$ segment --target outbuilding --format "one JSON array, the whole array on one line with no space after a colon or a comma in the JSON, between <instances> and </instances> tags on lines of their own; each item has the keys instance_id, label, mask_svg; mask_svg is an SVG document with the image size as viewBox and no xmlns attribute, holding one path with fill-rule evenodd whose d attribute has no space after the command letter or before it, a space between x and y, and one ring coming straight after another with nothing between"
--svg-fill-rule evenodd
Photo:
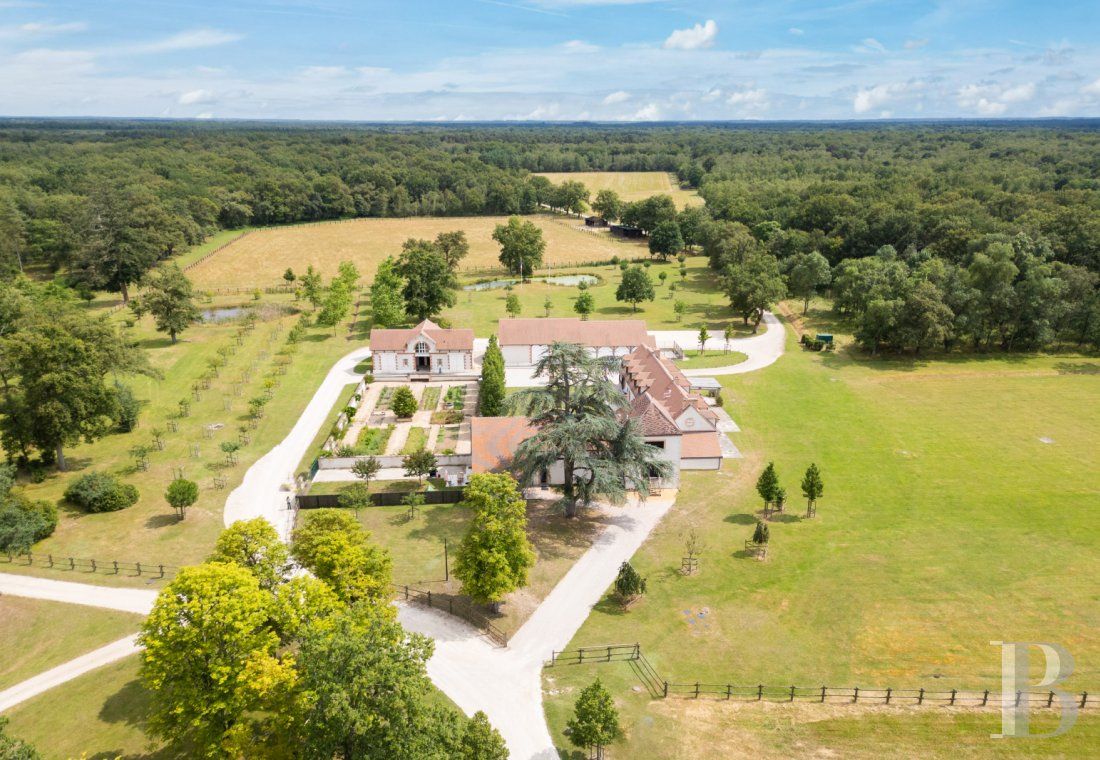
<instances>
[{"instance_id":1,"label":"outbuilding","mask_svg":"<svg viewBox=\"0 0 1100 760\"><path fill-rule=\"evenodd\" d=\"M582 343L596 355L603 357L624 357L640 346L655 346L654 340L647 332L645 321L639 320L593 320L583 321L578 318L511 318L499 320L498 341L507 367L528 367L537 363L552 342Z\"/></svg>"},{"instance_id":2,"label":"outbuilding","mask_svg":"<svg viewBox=\"0 0 1100 760\"><path fill-rule=\"evenodd\" d=\"M474 332L470 329L443 329L430 320L425 320L411 329L371 329L370 346L373 358L373 373L376 378L429 378L439 376L450 377L476 377L473 359Z\"/></svg>"}]
</instances>

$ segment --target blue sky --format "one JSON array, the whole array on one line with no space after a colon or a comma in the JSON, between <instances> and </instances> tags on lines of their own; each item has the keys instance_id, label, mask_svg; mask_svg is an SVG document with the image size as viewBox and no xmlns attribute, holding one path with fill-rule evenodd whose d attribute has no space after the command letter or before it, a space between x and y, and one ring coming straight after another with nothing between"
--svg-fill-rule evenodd
<instances>
[{"instance_id":1,"label":"blue sky","mask_svg":"<svg viewBox=\"0 0 1100 760\"><path fill-rule=\"evenodd\" d=\"M648 120L1100 116L1100 4L1074 1L1023 2L876 0L729 2L641 0L315 0L68 0L0 0L0 114L376 120Z\"/></svg>"}]
</instances>

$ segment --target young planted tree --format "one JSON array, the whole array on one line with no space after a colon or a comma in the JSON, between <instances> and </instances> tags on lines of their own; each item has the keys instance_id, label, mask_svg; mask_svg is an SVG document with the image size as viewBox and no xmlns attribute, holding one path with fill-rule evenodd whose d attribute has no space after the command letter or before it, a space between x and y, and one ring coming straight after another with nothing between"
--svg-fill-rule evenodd
<instances>
[{"instance_id":1,"label":"young planted tree","mask_svg":"<svg viewBox=\"0 0 1100 760\"><path fill-rule=\"evenodd\" d=\"M759 477L756 486L757 492L763 500L765 510L767 510L776 497L779 487L778 478L773 461L769 463Z\"/></svg>"},{"instance_id":2,"label":"young planted tree","mask_svg":"<svg viewBox=\"0 0 1100 760\"><path fill-rule=\"evenodd\" d=\"M506 299L506 311L510 318L514 318L522 312L522 306L516 293L509 293Z\"/></svg>"},{"instance_id":3,"label":"young planted tree","mask_svg":"<svg viewBox=\"0 0 1100 760\"><path fill-rule=\"evenodd\" d=\"M194 301L191 282L176 264L164 265L148 274L143 281L144 289L140 297L131 300L130 307L139 319L147 313L152 315L158 331L169 334L172 342L176 343L177 335L199 319L200 312Z\"/></svg>"},{"instance_id":4,"label":"young planted tree","mask_svg":"<svg viewBox=\"0 0 1100 760\"><path fill-rule=\"evenodd\" d=\"M628 561L624 561L621 565L614 584L614 588L622 603L625 604L639 596L646 593L646 579L640 576Z\"/></svg>"},{"instance_id":5,"label":"young planted tree","mask_svg":"<svg viewBox=\"0 0 1100 760\"><path fill-rule=\"evenodd\" d=\"M369 494L369 487L370 481L376 478L381 469L381 462L374 456L363 457L356 460L351 469L356 478L360 479L366 487Z\"/></svg>"},{"instance_id":6,"label":"young planted tree","mask_svg":"<svg viewBox=\"0 0 1100 760\"><path fill-rule=\"evenodd\" d=\"M582 290L578 296L574 303L574 311L580 315L582 321L586 321L595 308L595 301L593 295L587 290Z\"/></svg>"},{"instance_id":7,"label":"young planted tree","mask_svg":"<svg viewBox=\"0 0 1100 760\"><path fill-rule=\"evenodd\" d=\"M727 354L730 350L730 342L734 339L736 332L732 324L728 324L725 328L723 333L724 341L724 349Z\"/></svg>"},{"instance_id":8,"label":"young planted tree","mask_svg":"<svg viewBox=\"0 0 1100 760\"><path fill-rule=\"evenodd\" d=\"M504 401L506 390L504 360L495 335L489 338L489 344L482 360L481 381L479 387L478 412L481 417L490 417L501 416L504 412Z\"/></svg>"},{"instance_id":9,"label":"young planted tree","mask_svg":"<svg viewBox=\"0 0 1100 760\"><path fill-rule=\"evenodd\" d=\"M390 402L390 407L397 417L402 418L407 418L412 417L418 409L418 404L414 395L408 386L399 386L394 392Z\"/></svg>"},{"instance_id":10,"label":"young planted tree","mask_svg":"<svg viewBox=\"0 0 1100 760\"><path fill-rule=\"evenodd\" d=\"M322 307L316 318L316 325L326 327L331 327L335 336L337 326L348 316L353 302L353 297L346 280L338 276L334 278L322 301Z\"/></svg>"},{"instance_id":11,"label":"young planted tree","mask_svg":"<svg viewBox=\"0 0 1100 760\"><path fill-rule=\"evenodd\" d=\"M553 302L549 296L547 296L544 301L543 308L544 306L544 317L548 319L553 308Z\"/></svg>"},{"instance_id":12,"label":"young planted tree","mask_svg":"<svg viewBox=\"0 0 1100 760\"><path fill-rule=\"evenodd\" d=\"M663 270L658 273L659 285L664 286L665 285L668 277L668 272Z\"/></svg>"},{"instance_id":13,"label":"young planted tree","mask_svg":"<svg viewBox=\"0 0 1100 760\"><path fill-rule=\"evenodd\" d=\"M810 517L816 514L816 500L822 496L824 487L822 478L819 470L816 464L812 463L807 469L802 480L801 486L803 495L807 500L807 516Z\"/></svg>"},{"instance_id":14,"label":"young planted tree","mask_svg":"<svg viewBox=\"0 0 1100 760\"><path fill-rule=\"evenodd\" d=\"M619 364L616 359L595 357L581 344L556 342L551 344L535 366L535 375L547 379L544 387L525 389L509 398L512 409L525 409L536 429L535 435L520 444L514 457L521 483L530 483L536 474L561 462L564 467L564 480L560 505L568 518L576 517L579 508L600 497L618 503L625 499L627 489L635 490L643 500L648 493L651 472L665 478L672 469L656 448L647 445L642 438L636 420L621 420L618 414L624 403L623 395L607 375Z\"/></svg>"},{"instance_id":15,"label":"young planted tree","mask_svg":"<svg viewBox=\"0 0 1100 760\"><path fill-rule=\"evenodd\" d=\"M194 481L178 478L170 483L165 494L165 499L176 512L178 519L182 521L185 517L187 509L197 501L199 493L198 486Z\"/></svg>"},{"instance_id":16,"label":"young planted tree","mask_svg":"<svg viewBox=\"0 0 1100 760\"><path fill-rule=\"evenodd\" d=\"M437 468L437 459L433 453L425 449L421 449L408 455L403 458L402 463L406 476L416 476L421 484L424 476L429 474Z\"/></svg>"},{"instance_id":17,"label":"young planted tree","mask_svg":"<svg viewBox=\"0 0 1100 760\"><path fill-rule=\"evenodd\" d=\"M536 225L517 216L509 217L506 225L497 225L492 235L493 240L497 242L501 248L499 259L511 274L518 275L525 280L537 267L541 266L546 245L541 231Z\"/></svg>"},{"instance_id":18,"label":"young planted tree","mask_svg":"<svg viewBox=\"0 0 1100 760\"><path fill-rule=\"evenodd\" d=\"M597 678L592 684L582 690L574 706L574 715L567 723L571 742L576 746L588 749L595 749L595 760L603 760L605 746L617 741L623 735L612 696Z\"/></svg>"},{"instance_id":19,"label":"young planted tree","mask_svg":"<svg viewBox=\"0 0 1100 760\"><path fill-rule=\"evenodd\" d=\"M700 356L705 355L705 346L710 337L709 331L705 325L700 328L698 336L699 352Z\"/></svg>"},{"instance_id":20,"label":"young planted tree","mask_svg":"<svg viewBox=\"0 0 1100 760\"><path fill-rule=\"evenodd\" d=\"M616 300L631 303L633 312L637 311L637 304L643 301L652 301L655 297L654 287L647 271L642 266L635 266L625 270L616 292Z\"/></svg>"},{"instance_id":21,"label":"young planted tree","mask_svg":"<svg viewBox=\"0 0 1100 760\"><path fill-rule=\"evenodd\" d=\"M300 279L300 285L303 296L315 309L321 304L323 297L323 287L321 275L314 268L312 264L308 265L306 273Z\"/></svg>"},{"instance_id":22,"label":"young planted tree","mask_svg":"<svg viewBox=\"0 0 1100 760\"><path fill-rule=\"evenodd\" d=\"M528 571L534 563L534 554L526 535L526 503L514 478L507 474L478 473L472 476L464 492L463 505L473 510L473 517L458 552L454 571L465 593L475 600L492 605L494 612L498 612L504 595L526 585Z\"/></svg>"},{"instance_id":23,"label":"young planted tree","mask_svg":"<svg viewBox=\"0 0 1100 760\"><path fill-rule=\"evenodd\" d=\"M767 545L770 539L770 530L767 524L763 521L757 520L752 539L753 543L760 546Z\"/></svg>"},{"instance_id":24,"label":"young planted tree","mask_svg":"<svg viewBox=\"0 0 1100 760\"><path fill-rule=\"evenodd\" d=\"M290 286L298 279L292 268L288 267L283 274L283 278L287 285Z\"/></svg>"},{"instance_id":25,"label":"young planted tree","mask_svg":"<svg viewBox=\"0 0 1100 760\"><path fill-rule=\"evenodd\" d=\"M676 321L681 322L686 311L687 304L682 300L676 300L673 305L673 309L676 316Z\"/></svg>"}]
</instances>

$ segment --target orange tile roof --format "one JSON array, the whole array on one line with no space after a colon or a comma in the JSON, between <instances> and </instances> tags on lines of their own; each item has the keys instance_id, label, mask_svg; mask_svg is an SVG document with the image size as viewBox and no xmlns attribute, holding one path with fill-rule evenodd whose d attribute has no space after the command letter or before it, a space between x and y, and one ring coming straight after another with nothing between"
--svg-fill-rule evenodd
<instances>
[{"instance_id":1,"label":"orange tile roof","mask_svg":"<svg viewBox=\"0 0 1100 760\"><path fill-rule=\"evenodd\" d=\"M583 321L578 318L536 318L520 319L511 318L499 320L498 337L501 346L514 345L547 345L556 341L579 343L591 347L632 347L654 344L643 320L593 320Z\"/></svg>"},{"instance_id":2,"label":"orange tile roof","mask_svg":"<svg viewBox=\"0 0 1100 760\"><path fill-rule=\"evenodd\" d=\"M674 363L662 356L659 350L642 346L637 348L623 359L623 373L637 394L649 396L663 407L671 418L675 419L689 406L694 407L706 419L716 423L717 417L702 398L690 392L690 381Z\"/></svg>"},{"instance_id":3,"label":"orange tile roof","mask_svg":"<svg viewBox=\"0 0 1100 760\"><path fill-rule=\"evenodd\" d=\"M681 458L720 458L722 455L720 442L718 437L721 433L714 431L684 433L681 439Z\"/></svg>"},{"instance_id":4,"label":"orange tile roof","mask_svg":"<svg viewBox=\"0 0 1100 760\"><path fill-rule=\"evenodd\" d=\"M514 416L510 417L472 417L471 422L471 465L473 472L502 472L510 469L513 455L518 445L535 434L536 430L525 416Z\"/></svg>"},{"instance_id":5,"label":"orange tile roof","mask_svg":"<svg viewBox=\"0 0 1100 760\"><path fill-rule=\"evenodd\" d=\"M403 351L414 338L423 335L429 337L435 345L436 350L473 350L474 333L472 329L443 329L430 320L424 320L413 328L405 329L392 329L372 328L370 338L370 346L372 350L389 351Z\"/></svg>"}]
</instances>

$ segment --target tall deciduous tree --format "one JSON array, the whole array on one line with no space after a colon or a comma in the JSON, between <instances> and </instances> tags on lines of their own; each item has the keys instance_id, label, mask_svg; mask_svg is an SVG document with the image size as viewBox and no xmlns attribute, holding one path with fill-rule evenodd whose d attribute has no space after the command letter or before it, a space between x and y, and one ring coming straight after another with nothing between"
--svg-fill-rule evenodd
<instances>
[{"instance_id":1,"label":"tall deciduous tree","mask_svg":"<svg viewBox=\"0 0 1100 760\"><path fill-rule=\"evenodd\" d=\"M522 312L522 306L518 296L516 293L509 293L506 299L506 311L510 317L514 318Z\"/></svg>"},{"instance_id":2,"label":"tall deciduous tree","mask_svg":"<svg viewBox=\"0 0 1100 760\"><path fill-rule=\"evenodd\" d=\"M322 280L320 273L316 271L312 264L308 265L306 273L300 279L302 293L306 300L315 308L321 304L324 296Z\"/></svg>"},{"instance_id":3,"label":"tall deciduous tree","mask_svg":"<svg viewBox=\"0 0 1100 760\"><path fill-rule=\"evenodd\" d=\"M444 308L455 305L458 282L443 253L432 244L425 241L409 241L417 244L405 246L397 262L396 272L404 281L403 296L407 313L419 321L436 315Z\"/></svg>"},{"instance_id":4,"label":"tall deciduous tree","mask_svg":"<svg viewBox=\"0 0 1100 760\"><path fill-rule=\"evenodd\" d=\"M731 307L742 316L746 325L752 318L753 332L756 332L765 312L786 295L787 291L786 285L779 271L778 261L770 254L756 252L747 255L742 262L728 266L723 279L723 287L730 301Z\"/></svg>"},{"instance_id":5,"label":"tall deciduous tree","mask_svg":"<svg viewBox=\"0 0 1100 760\"><path fill-rule=\"evenodd\" d=\"M152 315L158 331L168 333L174 344L178 335L199 319L200 311L194 302L192 284L176 264L169 264L160 267L147 274L143 282L144 290L140 296L131 301L130 306L139 318L147 312Z\"/></svg>"},{"instance_id":6,"label":"tall deciduous tree","mask_svg":"<svg viewBox=\"0 0 1100 760\"><path fill-rule=\"evenodd\" d=\"M292 555L299 564L330 585L341 600L351 604L365 600L380 601L388 597L391 578L391 561L388 552L370 542L370 533L364 530L353 514L335 509L322 509L309 512L292 534Z\"/></svg>"},{"instance_id":7,"label":"tall deciduous tree","mask_svg":"<svg viewBox=\"0 0 1100 760\"><path fill-rule=\"evenodd\" d=\"M816 293L818 288L828 285L831 281L831 270L828 260L816 250L808 253L798 253L791 258L788 271L788 281L790 292L803 300L803 314L807 314L809 301Z\"/></svg>"},{"instance_id":8,"label":"tall deciduous tree","mask_svg":"<svg viewBox=\"0 0 1100 760\"><path fill-rule=\"evenodd\" d=\"M676 221L668 220L659 223L649 235L648 246L650 253L659 257L663 260L667 261L669 257L681 251L685 246L679 225Z\"/></svg>"},{"instance_id":9,"label":"tall deciduous tree","mask_svg":"<svg viewBox=\"0 0 1100 760\"><path fill-rule=\"evenodd\" d=\"M644 268L636 265L625 270L616 291L616 300L631 303L633 312L637 311L637 304L643 301L652 301L655 297L655 292L652 281Z\"/></svg>"},{"instance_id":10,"label":"tall deciduous tree","mask_svg":"<svg viewBox=\"0 0 1100 760\"><path fill-rule=\"evenodd\" d=\"M197 501L199 493L197 483L183 478L177 478L170 483L165 493L165 499L176 512L177 516L180 520L184 519L188 508Z\"/></svg>"},{"instance_id":11,"label":"tall deciduous tree","mask_svg":"<svg viewBox=\"0 0 1100 760\"><path fill-rule=\"evenodd\" d=\"M595 303L594 296L586 289L580 292L574 303L574 311L580 315L582 321L586 321L595 308Z\"/></svg>"},{"instance_id":12,"label":"tall deciduous tree","mask_svg":"<svg viewBox=\"0 0 1100 760\"><path fill-rule=\"evenodd\" d=\"M402 459L402 465L407 476L417 476L418 482L422 482L423 477L431 473L437 466L437 461L435 455L431 452L425 449L420 450L407 455Z\"/></svg>"},{"instance_id":13,"label":"tall deciduous tree","mask_svg":"<svg viewBox=\"0 0 1100 760\"><path fill-rule=\"evenodd\" d=\"M504 360L495 335L490 337L488 346L482 360L481 380L479 386L479 415L483 417L493 417L502 415L504 411L503 407L506 389Z\"/></svg>"},{"instance_id":14,"label":"tall deciduous tree","mask_svg":"<svg viewBox=\"0 0 1100 760\"><path fill-rule=\"evenodd\" d=\"M255 576L261 588L271 592L284 582L290 569L289 550L269 521L260 516L251 520L234 522L220 534L208 562L231 563L245 568Z\"/></svg>"},{"instance_id":15,"label":"tall deciduous tree","mask_svg":"<svg viewBox=\"0 0 1100 760\"><path fill-rule=\"evenodd\" d=\"M610 693L597 678L593 683L583 689L574 706L574 714L567 723L570 739L575 746L595 750L597 760L603 760L605 747L621 738L622 732L613 699Z\"/></svg>"},{"instance_id":16,"label":"tall deciduous tree","mask_svg":"<svg viewBox=\"0 0 1100 760\"><path fill-rule=\"evenodd\" d=\"M338 276L333 279L327 292L324 296L321 309L317 316L316 320L317 326L332 327L335 335L337 326L347 317L353 302L353 297L345 279Z\"/></svg>"},{"instance_id":17,"label":"tall deciduous tree","mask_svg":"<svg viewBox=\"0 0 1100 760\"><path fill-rule=\"evenodd\" d=\"M507 474L480 473L471 477L463 496L463 504L474 513L467 533L458 551L454 573L462 583L463 591L475 600L490 603L497 611L504 595L526 585L528 571L534 563L534 555L526 535L526 503L514 478Z\"/></svg>"},{"instance_id":18,"label":"tall deciduous tree","mask_svg":"<svg viewBox=\"0 0 1100 760\"><path fill-rule=\"evenodd\" d=\"M597 192L595 199L592 204L592 210L605 220L613 222L619 219L622 213L623 207L623 203L618 193L611 189L602 189Z\"/></svg>"},{"instance_id":19,"label":"tall deciduous tree","mask_svg":"<svg viewBox=\"0 0 1100 760\"><path fill-rule=\"evenodd\" d=\"M566 517L576 517L579 507L601 496L613 502L622 502L628 488L637 490L640 498L646 498L651 472L663 477L671 473L671 467L655 448L644 443L635 420L619 420L618 413L624 403L622 393L606 376L617 367L617 359L595 357L581 344L556 342L551 344L535 366L535 375L547 379L544 387L525 389L509 398L512 409L526 409L537 432L517 447L515 462L522 483L530 483L538 472L561 464L564 469L563 495L560 503Z\"/></svg>"},{"instance_id":20,"label":"tall deciduous tree","mask_svg":"<svg viewBox=\"0 0 1100 760\"><path fill-rule=\"evenodd\" d=\"M434 245L442 254L448 266L452 271L456 271L460 263L469 254L469 244L465 232L461 230L442 232L437 235L434 241Z\"/></svg>"},{"instance_id":21,"label":"tall deciduous tree","mask_svg":"<svg viewBox=\"0 0 1100 760\"><path fill-rule=\"evenodd\" d=\"M398 273L396 261L392 257L388 257L380 263L370 290L372 316L374 325L389 328L395 327L401 324L405 317L405 307L403 297L404 282Z\"/></svg>"},{"instance_id":22,"label":"tall deciduous tree","mask_svg":"<svg viewBox=\"0 0 1100 760\"><path fill-rule=\"evenodd\" d=\"M374 455L369 457L357 459L351 469L355 477L363 481L369 491L369 485L370 481L376 478L381 469L381 463Z\"/></svg>"},{"instance_id":23,"label":"tall deciduous tree","mask_svg":"<svg viewBox=\"0 0 1100 760\"><path fill-rule=\"evenodd\" d=\"M521 275L524 280L542 264L546 244L542 236L542 231L532 222L514 216L509 218L506 225L497 225L491 237L501 246L500 261L512 274Z\"/></svg>"}]
</instances>

